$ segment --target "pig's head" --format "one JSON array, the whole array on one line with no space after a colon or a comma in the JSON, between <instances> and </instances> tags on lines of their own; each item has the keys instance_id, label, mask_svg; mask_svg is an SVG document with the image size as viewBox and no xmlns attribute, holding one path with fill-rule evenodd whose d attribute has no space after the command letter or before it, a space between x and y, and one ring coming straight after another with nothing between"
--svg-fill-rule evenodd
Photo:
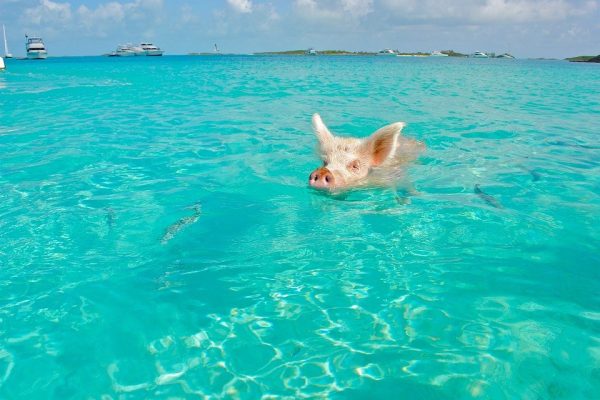
<instances>
[{"instance_id":1,"label":"pig's head","mask_svg":"<svg viewBox=\"0 0 600 400\"><path fill-rule=\"evenodd\" d=\"M380 167L391 161L396 151L398 138L405 124L401 122L388 125L378 130L368 137L363 139L348 137L334 136L328 129L318 114L313 114L313 127L319 143L319 154L324 164L312 172L309 178L309 185L314 188L332 191L337 191L361 185L365 183L370 172L373 168Z\"/></svg>"}]
</instances>

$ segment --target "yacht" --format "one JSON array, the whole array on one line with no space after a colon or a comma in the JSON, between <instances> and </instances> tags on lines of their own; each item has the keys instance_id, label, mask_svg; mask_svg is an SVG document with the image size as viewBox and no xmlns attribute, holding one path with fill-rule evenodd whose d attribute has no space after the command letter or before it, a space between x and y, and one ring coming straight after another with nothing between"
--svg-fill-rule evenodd
<instances>
[{"instance_id":1,"label":"yacht","mask_svg":"<svg viewBox=\"0 0 600 400\"><path fill-rule=\"evenodd\" d=\"M141 43L139 47L141 48L142 52L140 53L136 53L136 55L157 56L162 56L164 52L163 50L151 43L145 42L147 43Z\"/></svg>"},{"instance_id":2,"label":"yacht","mask_svg":"<svg viewBox=\"0 0 600 400\"><path fill-rule=\"evenodd\" d=\"M448 54L443 53L440 51L435 51L431 52L430 56L437 57L448 57Z\"/></svg>"},{"instance_id":3,"label":"yacht","mask_svg":"<svg viewBox=\"0 0 600 400\"><path fill-rule=\"evenodd\" d=\"M135 56L143 50L141 48L134 46L130 44L122 44L124 45L119 45L116 50L116 51L109 53L108 56L118 56L120 57Z\"/></svg>"},{"instance_id":4,"label":"yacht","mask_svg":"<svg viewBox=\"0 0 600 400\"><path fill-rule=\"evenodd\" d=\"M305 53L305 55L309 55L313 56L318 55L318 52L313 48L309 48Z\"/></svg>"},{"instance_id":5,"label":"yacht","mask_svg":"<svg viewBox=\"0 0 600 400\"><path fill-rule=\"evenodd\" d=\"M29 37L26 34L26 53L28 59L47 59L47 51L45 47L44 43L42 39L38 37Z\"/></svg>"},{"instance_id":6,"label":"yacht","mask_svg":"<svg viewBox=\"0 0 600 400\"><path fill-rule=\"evenodd\" d=\"M515 58L515 57L508 53L504 53L504 54L499 55L495 58L513 59Z\"/></svg>"},{"instance_id":7,"label":"yacht","mask_svg":"<svg viewBox=\"0 0 600 400\"><path fill-rule=\"evenodd\" d=\"M489 57L486 53L477 51L479 52L474 52L471 56L471 57L476 58L489 58Z\"/></svg>"},{"instance_id":8,"label":"yacht","mask_svg":"<svg viewBox=\"0 0 600 400\"><path fill-rule=\"evenodd\" d=\"M396 54L394 50L390 49L385 49L378 52L377 55L382 56L396 56Z\"/></svg>"},{"instance_id":9,"label":"yacht","mask_svg":"<svg viewBox=\"0 0 600 400\"><path fill-rule=\"evenodd\" d=\"M106 55L111 57L116 56L122 57L137 56L162 56L163 52L161 49L151 43L141 43L138 47L131 44L127 44L119 45L116 50Z\"/></svg>"},{"instance_id":10,"label":"yacht","mask_svg":"<svg viewBox=\"0 0 600 400\"><path fill-rule=\"evenodd\" d=\"M5 27L3 24L4 47L5 52L4 57L5 58L11 58L13 57L11 53L9 53L6 36Z\"/></svg>"}]
</instances>

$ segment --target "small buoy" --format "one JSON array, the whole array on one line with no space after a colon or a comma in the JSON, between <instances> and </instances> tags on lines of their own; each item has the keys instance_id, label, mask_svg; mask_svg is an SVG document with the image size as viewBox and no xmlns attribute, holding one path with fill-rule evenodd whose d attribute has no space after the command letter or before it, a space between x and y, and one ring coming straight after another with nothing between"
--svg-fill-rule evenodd
<instances>
[{"instance_id":1,"label":"small buoy","mask_svg":"<svg viewBox=\"0 0 600 400\"><path fill-rule=\"evenodd\" d=\"M5 65L4 60L1 56L0 59L0 70L4 70L5 69Z\"/></svg>"}]
</instances>

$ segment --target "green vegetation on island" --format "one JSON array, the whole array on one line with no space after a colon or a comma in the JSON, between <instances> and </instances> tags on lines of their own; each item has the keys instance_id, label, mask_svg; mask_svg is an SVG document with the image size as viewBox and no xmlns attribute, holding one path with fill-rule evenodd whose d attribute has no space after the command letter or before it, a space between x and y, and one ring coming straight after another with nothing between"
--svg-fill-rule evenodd
<instances>
[{"instance_id":1,"label":"green vegetation on island","mask_svg":"<svg viewBox=\"0 0 600 400\"><path fill-rule=\"evenodd\" d=\"M190 52L192 53L188 53L188 55L193 56L213 56L222 55L221 53L211 52Z\"/></svg>"},{"instance_id":2,"label":"green vegetation on island","mask_svg":"<svg viewBox=\"0 0 600 400\"><path fill-rule=\"evenodd\" d=\"M572 57L565 59L571 62L589 62L600 63L600 55L595 56L591 56L584 55L580 56Z\"/></svg>"},{"instance_id":3,"label":"green vegetation on island","mask_svg":"<svg viewBox=\"0 0 600 400\"><path fill-rule=\"evenodd\" d=\"M424 57L425 57L433 55L431 54L433 53L427 52L402 52L398 50L395 50L395 53L400 56ZM450 57L468 57L468 55L457 52L453 50L445 50L438 52L445 55L446 55Z\"/></svg>"},{"instance_id":4,"label":"green vegetation on island","mask_svg":"<svg viewBox=\"0 0 600 400\"><path fill-rule=\"evenodd\" d=\"M306 50L287 50L289 51L284 51L264 52L256 52L253 54L258 55L304 55L306 54Z\"/></svg>"},{"instance_id":5,"label":"green vegetation on island","mask_svg":"<svg viewBox=\"0 0 600 400\"><path fill-rule=\"evenodd\" d=\"M360 56L367 55L374 55L377 53L371 52L365 52L361 51L357 52L342 50L321 50L317 52L320 55L352 55L356 56L356 55ZM256 55L307 55L307 50L289 50L285 51L258 52L254 53Z\"/></svg>"},{"instance_id":6,"label":"green vegetation on island","mask_svg":"<svg viewBox=\"0 0 600 400\"><path fill-rule=\"evenodd\" d=\"M295 55L300 56L307 55L315 55L315 53L321 55L332 55L369 56L376 55L378 52L360 51L334 50L319 50L312 54L308 54L308 50L287 50L285 51L279 51L257 52L253 54L258 55ZM393 51L398 55L403 56L430 56L430 52L401 52L398 50ZM468 55L450 50L444 50L440 52L451 57L468 57Z\"/></svg>"},{"instance_id":7,"label":"green vegetation on island","mask_svg":"<svg viewBox=\"0 0 600 400\"><path fill-rule=\"evenodd\" d=\"M469 55L457 52L456 52L453 50L444 50L440 53L446 54L451 57L469 57L467 56Z\"/></svg>"},{"instance_id":8,"label":"green vegetation on island","mask_svg":"<svg viewBox=\"0 0 600 400\"><path fill-rule=\"evenodd\" d=\"M430 53L418 52L402 52L396 51L396 54L400 56L413 56L415 57L420 56L424 57L426 56L430 56Z\"/></svg>"},{"instance_id":9,"label":"green vegetation on island","mask_svg":"<svg viewBox=\"0 0 600 400\"><path fill-rule=\"evenodd\" d=\"M414 52L405 52L398 50L394 50L386 49L378 52L366 51L331 50L318 50L311 48L307 49L301 49L277 51L254 52L253 55L274 55L297 56L313 56L317 55L336 56L372 56L376 55L414 57L444 56L462 58L475 57L479 54L486 58L505 58L514 59L515 57L508 53L497 55L493 52L485 53L466 54L450 50L446 50L430 52L424 52L420 51ZM221 55L224 53L215 52L187 53L193 56L208 56ZM573 59L568 59L571 61L585 61L593 56L581 56ZM586 58L581 60L578 58Z\"/></svg>"},{"instance_id":10,"label":"green vegetation on island","mask_svg":"<svg viewBox=\"0 0 600 400\"><path fill-rule=\"evenodd\" d=\"M325 50L321 51L318 51L319 54L328 55L357 55L361 56L368 55L374 55L377 53L373 52L366 52L364 51L354 52L343 50Z\"/></svg>"}]
</instances>

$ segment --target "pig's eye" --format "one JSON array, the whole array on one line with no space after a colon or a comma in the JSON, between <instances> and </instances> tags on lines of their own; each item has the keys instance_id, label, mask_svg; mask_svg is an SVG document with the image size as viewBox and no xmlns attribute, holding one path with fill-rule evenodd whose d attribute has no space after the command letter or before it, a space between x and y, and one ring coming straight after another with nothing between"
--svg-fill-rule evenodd
<instances>
[{"instance_id":1,"label":"pig's eye","mask_svg":"<svg viewBox=\"0 0 600 400\"><path fill-rule=\"evenodd\" d=\"M361 165L359 160L354 160L347 165L348 170L349 170L353 172L358 172L360 169Z\"/></svg>"}]
</instances>

